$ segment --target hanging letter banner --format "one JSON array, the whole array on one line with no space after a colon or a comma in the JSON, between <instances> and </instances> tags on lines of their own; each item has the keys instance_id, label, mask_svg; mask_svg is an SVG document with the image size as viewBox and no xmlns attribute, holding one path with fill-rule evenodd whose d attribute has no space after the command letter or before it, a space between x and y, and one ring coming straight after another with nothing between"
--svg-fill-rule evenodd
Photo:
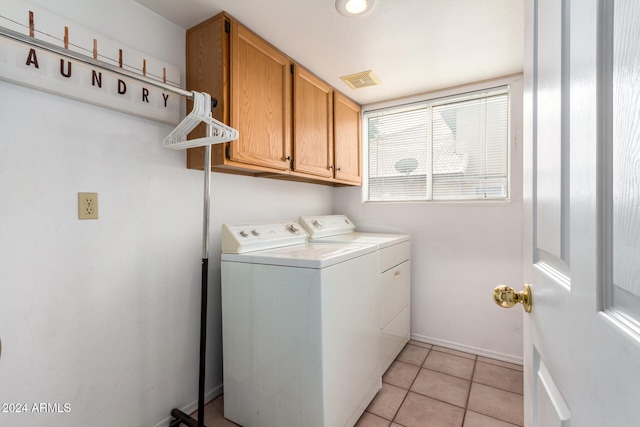
<instances>
[{"instance_id":1,"label":"hanging letter banner","mask_svg":"<svg viewBox=\"0 0 640 427\"><path fill-rule=\"evenodd\" d=\"M181 96L134 79L114 73L107 69L92 65L0 36L0 79L55 94L175 126L180 122ZM30 11L35 18L33 38L64 48L68 39L68 50L98 61L159 82L178 87L181 79L179 68L156 59L91 30L81 25L24 0L2 0L3 6L0 12L0 26L26 36L30 34ZM65 37L65 26L68 30L68 37Z\"/></svg>"}]
</instances>

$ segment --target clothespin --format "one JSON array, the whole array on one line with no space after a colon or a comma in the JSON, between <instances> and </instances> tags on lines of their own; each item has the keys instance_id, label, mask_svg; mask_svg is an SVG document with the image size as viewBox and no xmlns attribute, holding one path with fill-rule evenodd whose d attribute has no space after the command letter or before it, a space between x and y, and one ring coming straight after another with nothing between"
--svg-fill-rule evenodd
<instances>
[{"instance_id":1,"label":"clothespin","mask_svg":"<svg viewBox=\"0 0 640 427\"><path fill-rule=\"evenodd\" d=\"M29 11L29 36L33 38L35 34L34 14L32 11Z\"/></svg>"}]
</instances>

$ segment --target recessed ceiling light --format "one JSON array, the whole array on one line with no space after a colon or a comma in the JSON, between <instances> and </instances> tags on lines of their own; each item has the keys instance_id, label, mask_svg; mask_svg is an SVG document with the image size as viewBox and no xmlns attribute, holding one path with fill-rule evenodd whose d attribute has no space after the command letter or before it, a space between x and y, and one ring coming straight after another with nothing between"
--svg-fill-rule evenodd
<instances>
[{"instance_id":1,"label":"recessed ceiling light","mask_svg":"<svg viewBox=\"0 0 640 427\"><path fill-rule=\"evenodd\" d=\"M374 0L336 0L335 6L339 13L345 16L350 17L354 17L361 16L369 12L372 8L374 4Z\"/></svg>"}]
</instances>

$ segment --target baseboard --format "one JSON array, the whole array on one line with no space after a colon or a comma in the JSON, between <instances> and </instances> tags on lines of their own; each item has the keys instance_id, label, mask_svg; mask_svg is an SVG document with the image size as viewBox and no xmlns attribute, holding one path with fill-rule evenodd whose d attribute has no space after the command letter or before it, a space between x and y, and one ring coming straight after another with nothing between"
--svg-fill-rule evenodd
<instances>
[{"instance_id":1,"label":"baseboard","mask_svg":"<svg viewBox=\"0 0 640 427\"><path fill-rule=\"evenodd\" d=\"M223 393L223 386L224 385L220 384L205 394L205 404L209 403L214 399L219 396ZM190 414L196 411L198 407L198 403L197 400L182 407L177 408L187 414ZM174 418L170 415L158 423L153 427L167 427ZM173 408L167 408L167 413L171 414L170 413Z\"/></svg>"},{"instance_id":2,"label":"baseboard","mask_svg":"<svg viewBox=\"0 0 640 427\"><path fill-rule=\"evenodd\" d=\"M444 347L460 351L511 363L523 365L523 357L501 353L490 350L457 343L449 341L417 334L411 334L411 339L425 343Z\"/></svg>"}]
</instances>

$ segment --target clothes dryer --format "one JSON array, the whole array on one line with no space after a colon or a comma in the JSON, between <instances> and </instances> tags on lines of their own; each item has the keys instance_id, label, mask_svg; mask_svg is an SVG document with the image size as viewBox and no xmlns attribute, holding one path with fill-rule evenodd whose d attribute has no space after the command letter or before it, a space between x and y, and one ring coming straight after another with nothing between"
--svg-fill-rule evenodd
<instances>
[{"instance_id":1,"label":"clothes dryer","mask_svg":"<svg viewBox=\"0 0 640 427\"><path fill-rule=\"evenodd\" d=\"M312 427L351 427L356 423L381 386L379 366L379 309L380 299L377 286L377 247L370 244L311 244L306 242L307 234L295 221L223 226L221 264L222 292L224 404L225 417L245 427L276 427L289 426Z\"/></svg>"},{"instance_id":2,"label":"clothes dryer","mask_svg":"<svg viewBox=\"0 0 640 427\"><path fill-rule=\"evenodd\" d=\"M385 372L410 339L410 254L411 250L410 236L406 234L372 233L356 231L356 226L346 215L327 215L325 216L303 216L298 219L300 223L309 235L309 241L315 243L338 243L359 245L364 244L375 244L377 248L380 297L380 367L381 375Z\"/></svg>"}]
</instances>

